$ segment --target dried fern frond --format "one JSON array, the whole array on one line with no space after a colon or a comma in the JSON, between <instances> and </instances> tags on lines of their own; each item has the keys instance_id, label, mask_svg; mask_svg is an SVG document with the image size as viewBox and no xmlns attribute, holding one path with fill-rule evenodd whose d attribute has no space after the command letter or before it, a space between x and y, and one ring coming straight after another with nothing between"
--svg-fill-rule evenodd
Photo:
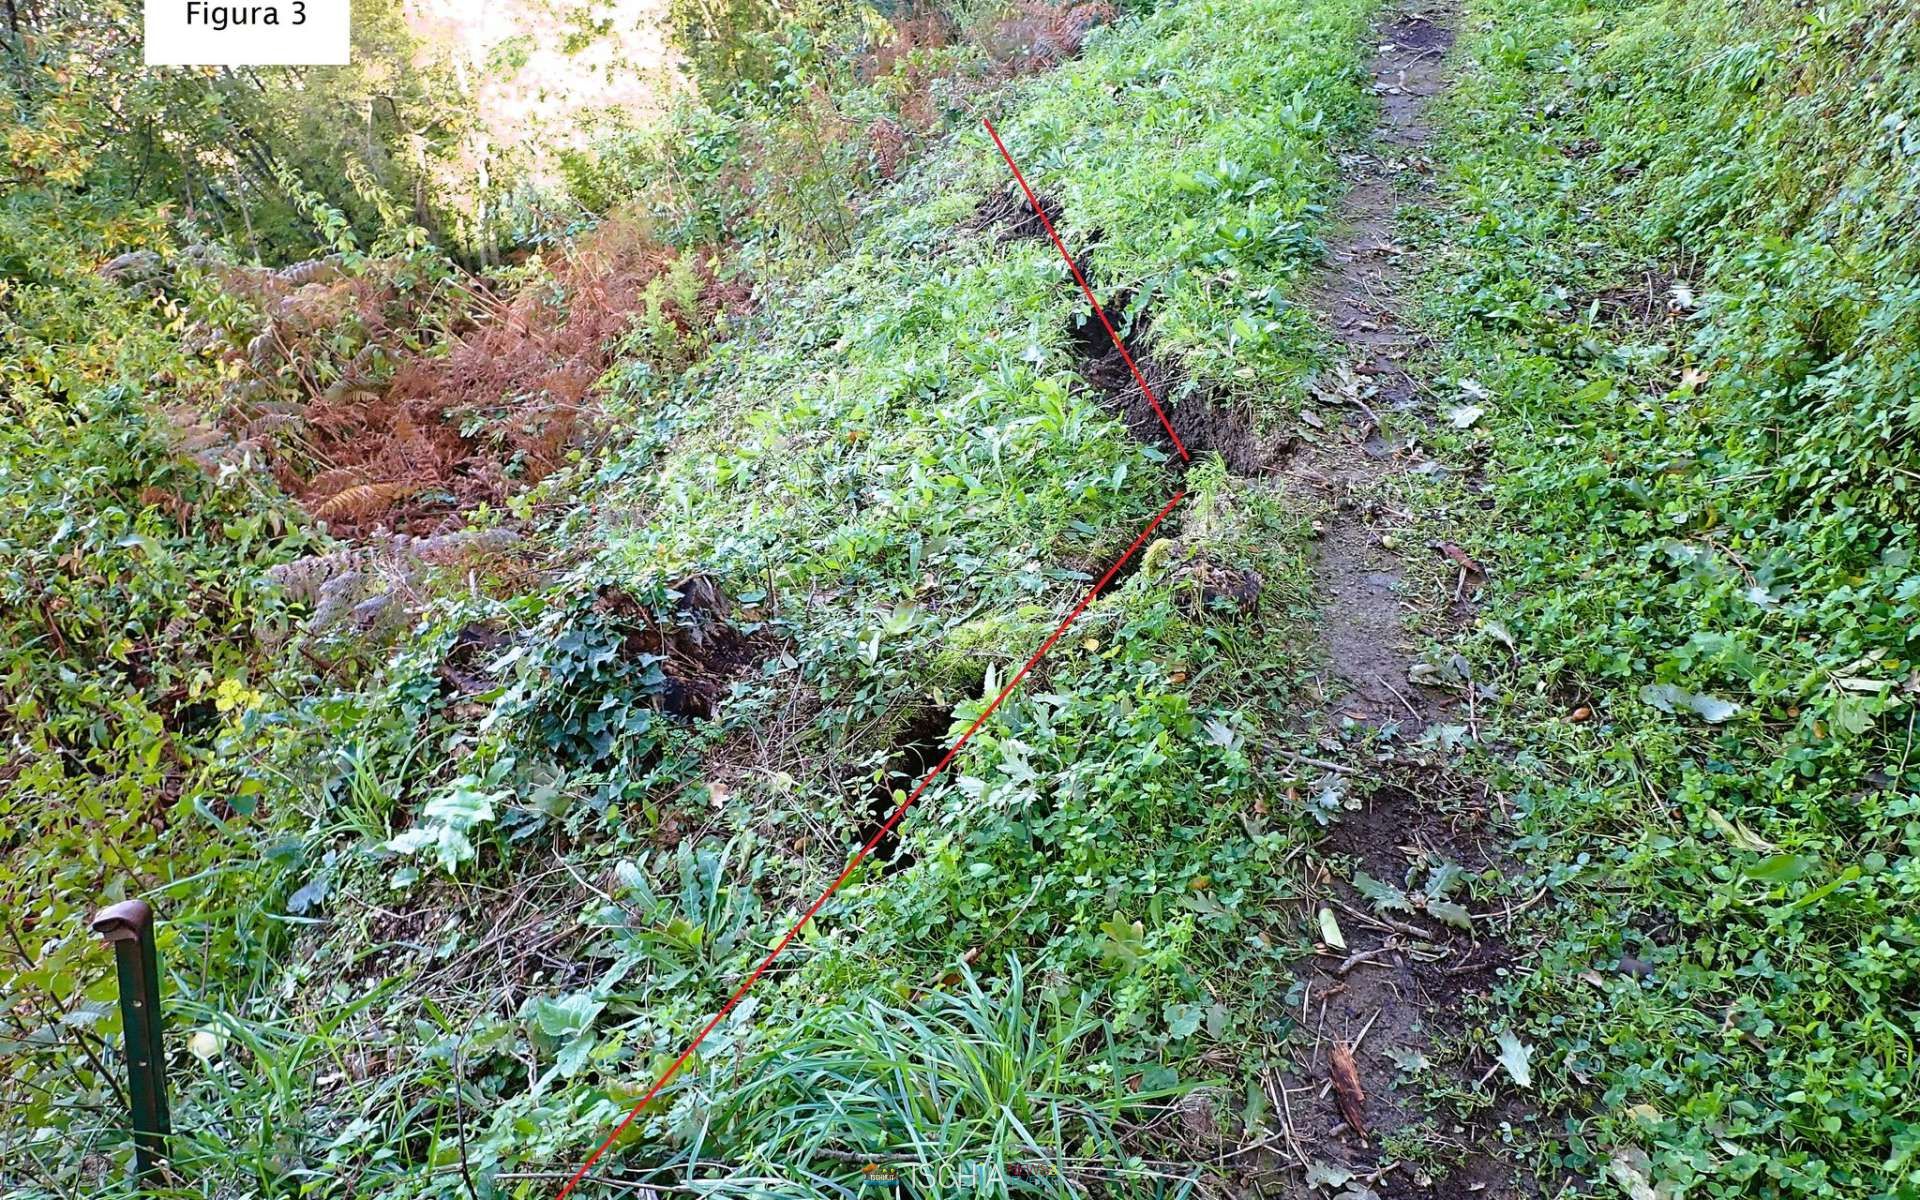
<instances>
[{"instance_id":1,"label":"dried fern frond","mask_svg":"<svg viewBox=\"0 0 1920 1200\"><path fill-rule=\"evenodd\" d=\"M203 425L196 425L181 430L175 445L185 454L198 458L212 450L230 445L232 440L223 432Z\"/></svg>"},{"instance_id":2,"label":"dried fern frond","mask_svg":"<svg viewBox=\"0 0 1920 1200\"><path fill-rule=\"evenodd\" d=\"M345 378L357 381L371 381L375 370L380 365L384 349L376 342L367 342L348 363L343 373Z\"/></svg>"},{"instance_id":3,"label":"dried fern frond","mask_svg":"<svg viewBox=\"0 0 1920 1200\"><path fill-rule=\"evenodd\" d=\"M315 600L330 581L344 574L356 571L362 561L362 552L355 550L343 550L328 554L312 556L277 565L267 570L266 577L284 590L289 599L299 602Z\"/></svg>"},{"instance_id":4,"label":"dried fern frond","mask_svg":"<svg viewBox=\"0 0 1920 1200\"><path fill-rule=\"evenodd\" d=\"M271 366L278 353L278 342L273 329L271 325L250 340L246 348L246 355L249 362L255 369L264 370Z\"/></svg>"},{"instance_id":5,"label":"dried fern frond","mask_svg":"<svg viewBox=\"0 0 1920 1200\"><path fill-rule=\"evenodd\" d=\"M195 506L173 491L151 485L142 488L139 494L140 504L160 509L183 523L191 518Z\"/></svg>"},{"instance_id":6,"label":"dried fern frond","mask_svg":"<svg viewBox=\"0 0 1920 1200\"><path fill-rule=\"evenodd\" d=\"M300 262L281 269L277 273L277 278L280 282L296 287L337 278L341 274L339 265L329 257Z\"/></svg>"},{"instance_id":7,"label":"dried fern frond","mask_svg":"<svg viewBox=\"0 0 1920 1200\"><path fill-rule=\"evenodd\" d=\"M355 519L375 513L420 490L418 485L403 480L360 484L343 489L312 508L311 513L316 519L327 520Z\"/></svg>"},{"instance_id":8,"label":"dried fern frond","mask_svg":"<svg viewBox=\"0 0 1920 1200\"><path fill-rule=\"evenodd\" d=\"M362 633L372 633L399 624L406 616L406 606L395 603L395 593L388 592L372 596L361 601L352 608L350 616L353 626Z\"/></svg>"},{"instance_id":9,"label":"dried fern frond","mask_svg":"<svg viewBox=\"0 0 1920 1200\"><path fill-rule=\"evenodd\" d=\"M357 571L350 571L331 577L322 585L313 610L305 625L310 634L322 633L339 623L355 606L362 596L367 579L366 573Z\"/></svg>"},{"instance_id":10,"label":"dried fern frond","mask_svg":"<svg viewBox=\"0 0 1920 1200\"><path fill-rule=\"evenodd\" d=\"M241 436L243 440L259 440L284 431L298 431L306 424L299 416L288 413L267 413L255 418L242 427Z\"/></svg>"},{"instance_id":11,"label":"dried fern frond","mask_svg":"<svg viewBox=\"0 0 1920 1200\"><path fill-rule=\"evenodd\" d=\"M498 552L516 544L522 539L518 533L504 528L461 530L431 537L412 540L403 547L396 545L396 551L407 554L422 562L439 566L453 565L482 554Z\"/></svg>"},{"instance_id":12,"label":"dried fern frond","mask_svg":"<svg viewBox=\"0 0 1920 1200\"><path fill-rule=\"evenodd\" d=\"M352 467L340 467L321 472L308 481L307 490L309 497L329 497L356 485L372 482L364 468Z\"/></svg>"}]
</instances>

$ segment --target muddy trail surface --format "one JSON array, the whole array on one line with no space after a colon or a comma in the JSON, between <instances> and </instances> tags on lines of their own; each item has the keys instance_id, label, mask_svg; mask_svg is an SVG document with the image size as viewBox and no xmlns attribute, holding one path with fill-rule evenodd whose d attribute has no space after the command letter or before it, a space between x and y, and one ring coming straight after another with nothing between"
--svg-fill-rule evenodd
<instances>
[{"instance_id":1,"label":"muddy trail surface","mask_svg":"<svg viewBox=\"0 0 1920 1200\"><path fill-rule=\"evenodd\" d=\"M1417 358L1422 344L1403 316L1413 263L1394 237L1397 208L1424 203L1430 174L1428 105L1447 85L1454 13L1436 8L1390 10L1377 27L1372 76L1382 115L1369 145L1343 160L1347 181L1325 272L1309 294L1337 350L1316 388L1319 405L1285 471L1286 486L1324 508L1315 581L1323 640L1321 740L1327 749L1371 745L1372 762L1353 755L1337 780L1345 809L1309 863L1302 916L1319 934L1320 952L1299 965L1289 1018L1297 1025L1291 1069L1269 1072L1266 1086L1282 1131L1267 1162L1266 1193L1298 1197L1516 1197L1525 1195L1499 1149L1503 1126L1526 1115L1517 1105L1481 1107L1469 1115L1422 1100L1429 1092L1474 1093L1494 1060L1468 1011L1510 959L1465 881L1501 864L1497 800L1483 784L1446 767L1444 734L1473 724L1472 697L1464 687L1425 686L1407 617L1417 612L1445 626L1467 619L1480 568L1454 546L1408 546L1416 514L1401 510L1395 478L1428 467L1419 445L1424 416ZM1411 595L1407 555L1435 554L1455 584L1433 598Z\"/></svg>"},{"instance_id":2,"label":"muddy trail surface","mask_svg":"<svg viewBox=\"0 0 1920 1200\"><path fill-rule=\"evenodd\" d=\"M1402 723L1414 734L1441 716L1436 701L1408 683L1411 655L1404 624L1403 569L1392 531L1411 517L1392 509L1386 484L1393 474L1420 467L1412 438L1390 434L1382 425L1418 411L1420 390L1407 361L1421 344L1399 316L1408 272L1405 249L1394 241L1394 213L1400 203L1418 203L1431 166L1426 106L1446 85L1445 57L1453 38L1449 11L1403 11L1382 23L1372 74L1383 112L1370 149L1349 156L1348 187L1337 214L1342 236L1331 246L1327 271L1309 296L1345 355L1320 382L1320 397L1340 420L1297 458L1296 483L1320 492L1333 510L1322 537L1316 582L1338 712L1369 724Z\"/></svg>"}]
</instances>

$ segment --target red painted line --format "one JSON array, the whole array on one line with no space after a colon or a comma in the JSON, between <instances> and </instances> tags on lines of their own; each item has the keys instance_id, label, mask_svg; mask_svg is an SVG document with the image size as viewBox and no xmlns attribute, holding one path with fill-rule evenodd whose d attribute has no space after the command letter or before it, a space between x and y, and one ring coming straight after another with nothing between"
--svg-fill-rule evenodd
<instances>
[{"instance_id":1,"label":"red painted line","mask_svg":"<svg viewBox=\"0 0 1920 1200\"><path fill-rule=\"evenodd\" d=\"M1001 705L1026 675L1043 658L1185 495L1183 491L1176 493L1135 538L1131 544L988 705L875 834L859 849L843 870L742 983L669 1068L658 1079L559 1191L556 1200L566 1200L597 1162L659 1092L679 1072L705 1038L716 1028L772 963L882 839L895 827L918 797L963 748L986 719Z\"/></svg>"},{"instance_id":2,"label":"red painted line","mask_svg":"<svg viewBox=\"0 0 1920 1200\"><path fill-rule=\"evenodd\" d=\"M983 118L983 123L1026 196L1032 209L1068 266L1102 325L1106 330L1183 461L1190 460L1190 455L1162 409L1158 400L1089 286L1076 262L1067 251L1034 193L1017 166L990 120Z\"/></svg>"}]
</instances>

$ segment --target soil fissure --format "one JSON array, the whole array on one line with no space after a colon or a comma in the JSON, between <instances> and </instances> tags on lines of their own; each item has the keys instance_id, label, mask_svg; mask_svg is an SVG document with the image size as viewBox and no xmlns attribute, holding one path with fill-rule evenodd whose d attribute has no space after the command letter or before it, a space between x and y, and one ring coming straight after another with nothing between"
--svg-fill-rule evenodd
<instances>
[{"instance_id":1,"label":"soil fissure","mask_svg":"<svg viewBox=\"0 0 1920 1200\"><path fill-rule=\"evenodd\" d=\"M1126 349L1125 354L1091 306L1077 310L1066 326L1067 344L1077 373L1095 390L1104 406L1120 417L1134 440L1162 449L1174 469L1185 470L1167 426L1192 457L1216 452L1236 475L1272 475L1282 468L1288 442L1261 434L1247 408L1223 402L1153 354L1152 315L1148 303L1137 304L1133 291L1122 288L1102 293L1091 260L1103 238L1094 230L1073 264L1097 296L1105 295L1100 307ZM1039 213L1058 231L1063 219L1062 205L1049 195L1037 194L1038 211L1019 190L998 190L977 208L970 226L977 230L996 229L999 242L1033 239L1050 240Z\"/></svg>"}]
</instances>

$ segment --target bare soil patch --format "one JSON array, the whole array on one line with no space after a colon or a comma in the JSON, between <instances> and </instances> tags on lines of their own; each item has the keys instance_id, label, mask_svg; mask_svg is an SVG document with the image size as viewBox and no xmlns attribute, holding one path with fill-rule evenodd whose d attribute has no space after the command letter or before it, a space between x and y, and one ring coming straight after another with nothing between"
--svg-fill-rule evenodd
<instances>
[{"instance_id":1,"label":"bare soil patch","mask_svg":"<svg viewBox=\"0 0 1920 1200\"><path fill-rule=\"evenodd\" d=\"M597 607L633 629L624 639L623 652L630 657L657 655L667 679L659 702L665 712L690 717L711 717L734 680L740 678L778 651L781 639L765 628L746 633L731 620L732 603L711 577L695 574L670 586L679 597L666 620L623 590L610 589L602 593Z\"/></svg>"},{"instance_id":2,"label":"bare soil patch","mask_svg":"<svg viewBox=\"0 0 1920 1200\"><path fill-rule=\"evenodd\" d=\"M1038 212L1018 187L1004 187L990 194L976 209L966 228L976 231L994 230L998 241L1005 242L1028 238L1046 238L1046 226L1041 219L1041 215L1057 229L1063 218L1063 210L1057 200L1043 193L1037 193Z\"/></svg>"},{"instance_id":3,"label":"bare soil patch","mask_svg":"<svg viewBox=\"0 0 1920 1200\"><path fill-rule=\"evenodd\" d=\"M1068 330L1079 373L1099 392L1105 405L1119 415L1135 439L1159 447L1178 458L1167 428L1168 424L1191 456L1218 452L1230 470L1239 475L1271 475L1283 465L1286 441L1264 437L1255 429L1252 414L1243 408L1224 406L1200 389L1192 388L1177 370L1162 365L1151 352L1151 317L1144 309L1125 319L1132 297L1123 291L1104 306L1152 394L1152 401L1099 318L1091 312L1080 314Z\"/></svg>"},{"instance_id":4,"label":"bare soil patch","mask_svg":"<svg viewBox=\"0 0 1920 1200\"><path fill-rule=\"evenodd\" d=\"M1340 712L1371 723L1403 722L1416 731L1440 717L1438 703L1406 682L1412 652L1404 629L1405 601L1401 561L1381 538L1395 517L1375 500L1381 481L1409 466L1409 447L1389 440L1378 426L1380 412L1405 412L1417 406L1417 387L1405 361L1421 344L1400 318L1398 296L1406 269L1406 250L1394 242L1395 191L1405 177L1422 179L1431 168L1422 149L1431 136L1424 107L1445 85L1444 57L1453 37L1444 13L1400 12L1380 27L1373 74L1382 109L1372 149L1354 156L1349 163L1350 185L1337 214L1344 232L1332 243L1327 269L1310 297L1352 359L1331 386L1346 403L1347 418L1325 445L1302 457L1296 473L1301 483L1318 489L1331 506L1317 570L1333 694L1343 697Z\"/></svg>"},{"instance_id":5,"label":"bare soil patch","mask_svg":"<svg viewBox=\"0 0 1920 1200\"><path fill-rule=\"evenodd\" d=\"M871 856L889 869L903 868L912 864L915 856L901 849L903 820L885 833L881 832L903 801L945 756L950 746L951 711L943 706L931 703L912 712L895 738L895 749L888 759L883 778L870 789L864 808L864 822L855 836L860 847L880 835Z\"/></svg>"},{"instance_id":6,"label":"bare soil patch","mask_svg":"<svg viewBox=\"0 0 1920 1200\"><path fill-rule=\"evenodd\" d=\"M1326 945L1298 968L1301 987L1292 1017L1309 1038L1280 1080L1292 1157L1348 1174L1380 1197L1520 1196L1488 1130L1431 1107L1424 1095L1439 1076L1464 1093L1477 1083L1444 1043L1460 1032L1471 999L1485 993L1514 953L1494 936L1472 878L1498 865L1492 797L1482 783L1416 763L1388 782L1353 776L1362 804L1344 814L1315 852L1319 873L1302 917L1322 929L1321 909L1337 924L1345 946ZM1344 418L1289 464L1289 482L1327 503L1316 570L1326 653L1322 690L1331 716L1416 733L1455 717L1439 695L1410 681L1415 649L1405 618L1413 607L1396 531L1412 525L1412 514L1396 511L1391 482L1414 466L1418 451L1403 415L1419 409L1422 388L1409 362L1422 346L1401 316L1408 252L1394 241L1394 215L1429 175L1427 103L1445 87L1451 13L1406 9L1383 19L1371 72L1382 113L1371 146L1345 160L1349 182L1326 270L1310 296L1346 357L1321 382L1321 391ZM1289 1171L1280 1195L1318 1195L1299 1172ZM1405 1158L1410 1145L1432 1166Z\"/></svg>"}]
</instances>

